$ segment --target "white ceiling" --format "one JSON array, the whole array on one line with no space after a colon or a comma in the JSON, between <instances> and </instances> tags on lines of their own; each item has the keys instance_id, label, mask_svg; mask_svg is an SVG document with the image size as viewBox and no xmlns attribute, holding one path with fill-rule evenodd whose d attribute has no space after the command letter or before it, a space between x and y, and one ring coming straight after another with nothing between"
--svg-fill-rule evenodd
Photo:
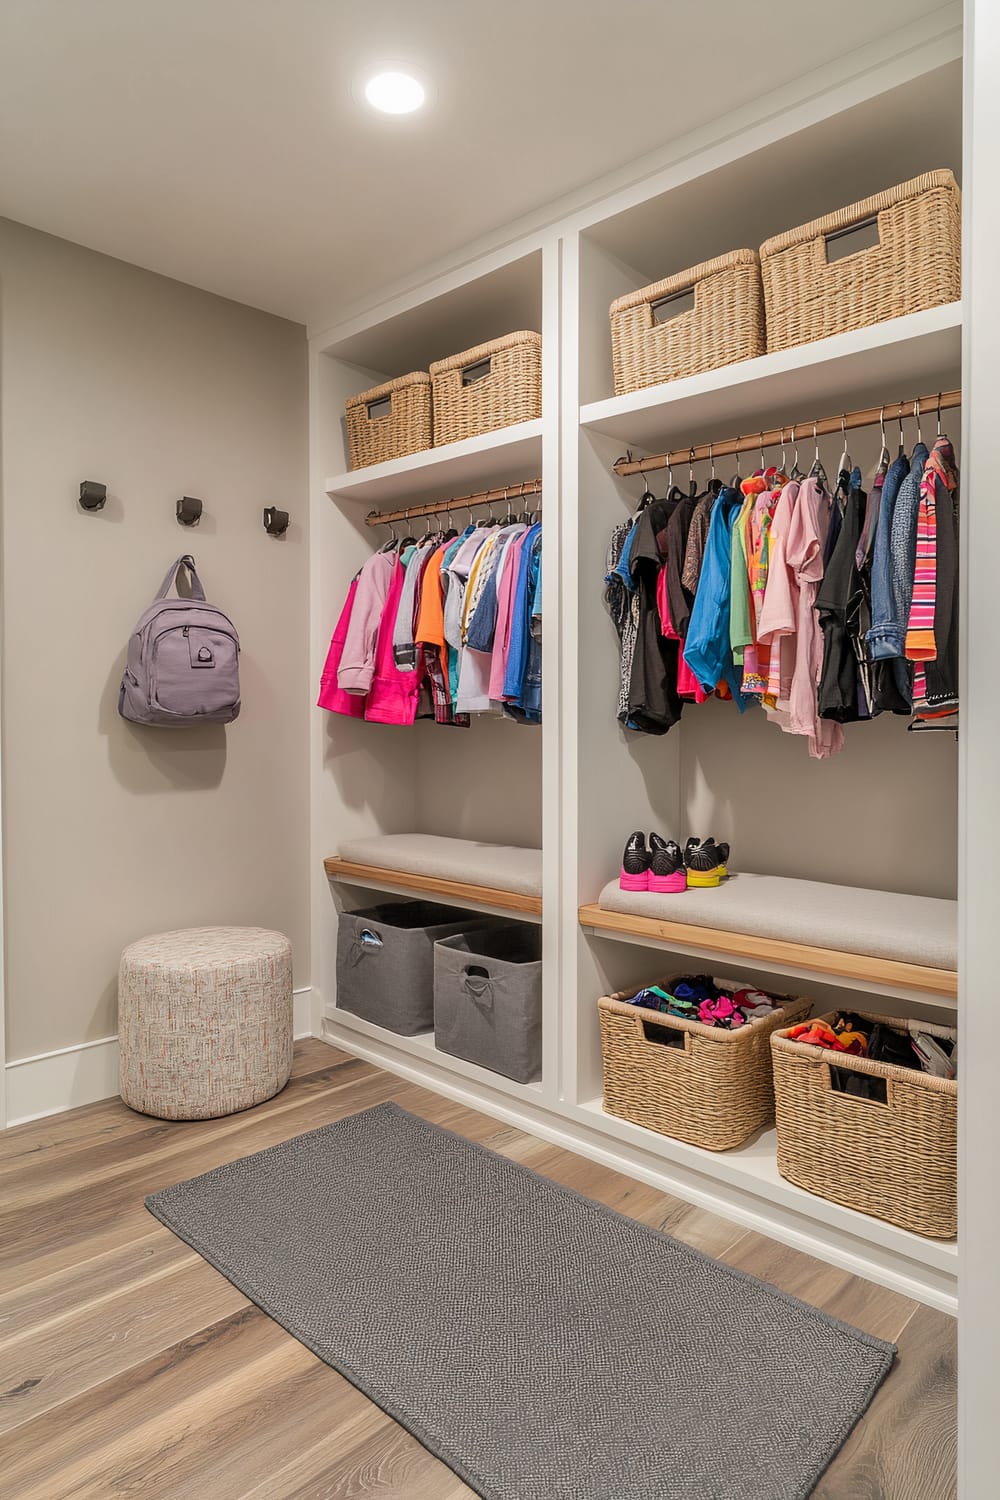
<instances>
[{"instance_id":1,"label":"white ceiling","mask_svg":"<svg viewBox=\"0 0 1000 1500\"><path fill-rule=\"evenodd\" d=\"M0 0L0 213L183 281L304 322L327 316L758 95L940 7L931 0L777 0L749 8L743 0L651 4L649 0ZM354 99L355 82L386 61L412 67L433 85L431 107L408 118L379 117Z\"/></svg>"}]
</instances>

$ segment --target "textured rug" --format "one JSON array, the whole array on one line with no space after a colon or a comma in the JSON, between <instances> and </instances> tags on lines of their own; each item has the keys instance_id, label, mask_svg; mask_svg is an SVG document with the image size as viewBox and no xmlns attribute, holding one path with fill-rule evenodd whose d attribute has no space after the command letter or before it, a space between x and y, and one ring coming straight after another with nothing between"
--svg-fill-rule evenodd
<instances>
[{"instance_id":1,"label":"textured rug","mask_svg":"<svg viewBox=\"0 0 1000 1500\"><path fill-rule=\"evenodd\" d=\"M158 1193L146 1200L149 1210L306 1346L349 1379L488 1500L795 1500L807 1497L893 1364L894 1347L397 1107L385 1103Z\"/></svg>"}]
</instances>

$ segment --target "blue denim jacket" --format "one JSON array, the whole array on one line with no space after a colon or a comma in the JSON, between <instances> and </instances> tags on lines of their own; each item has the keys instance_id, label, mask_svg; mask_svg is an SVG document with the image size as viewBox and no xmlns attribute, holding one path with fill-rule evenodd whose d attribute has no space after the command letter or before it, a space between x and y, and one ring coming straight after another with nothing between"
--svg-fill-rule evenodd
<instances>
[{"instance_id":1,"label":"blue denim jacket","mask_svg":"<svg viewBox=\"0 0 1000 1500\"><path fill-rule=\"evenodd\" d=\"M910 461L902 454L890 466L884 478L872 557L871 582L871 626L866 636L873 657L877 657L876 642L881 639L892 618L891 543L892 518L899 491L910 470Z\"/></svg>"},{"instance_id":2,"label":"blue denim jacket","mask_svg":"<svg viewBox=\"0 0 1000 1500\"><path fill-rule=\"evenodd\" d=\"M742 670L738 673L735 667L730 637L731 569L732 530L745 498L738 490L728 487L721 491L712 510L701 573L689 623L683 655L690 668L707 692L712 692L721 679L729 684L738 707L742 713L747 702L742 693Z\"/></svg>"},{"instance_id":3,"label":"blue denim jacket","mask_svg":"<svg viewBox=\"0 0 1000 1500\"><path fill-rule=\"evenodd\" d=\"M888 555L890 591L882 590L881 599L884 607L876 614L873 577L873 624L867 635L873 660L886 660L903 657L916 562L917 532L922 474L929 455L927 447L922 442L915 445L909 470L899 488L891 515ZM882 535L883 515L880 511L878 545ZM885 508L885 491L881 507Z\"/></svg>"}]
</instances>

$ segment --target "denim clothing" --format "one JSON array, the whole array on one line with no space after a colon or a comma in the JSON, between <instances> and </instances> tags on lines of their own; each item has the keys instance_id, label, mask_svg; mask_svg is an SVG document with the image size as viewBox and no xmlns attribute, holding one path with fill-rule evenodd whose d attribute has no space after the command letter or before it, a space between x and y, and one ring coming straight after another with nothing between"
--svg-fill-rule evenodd
<instances>
[{"instance_id":1,"label":"denim clothing","mask_svg":"<svg viewBox=\"0 0 1000 1500\"><path fill-rule=\"evenodd\" d=\"M877 661L903 657L916 561L917 524L919 512L921 479L929 454L927 447L921 442L914 448L909 472L900 486L892 512L890 538L890 596L885 614L881 619L874 617L868 637L872 659Z\"/></svg>"},{"instance_id":2,"label":"denim clothing","mask_svg":"<svg viewBox=\"0 0 1000 1500\"><path fill-rule=\"evenodd\" d=\"M873 658L879 659L875 644L892 620L891 533L894 513L899 491L910 470L909 460L901 455L891 464L883 483L873 552L871 574L871 625L867 632L867 639Z\"/></svg>"},{"instance_id":3,"label":"denim clothing","mask_svg":"<svg viewBox=\"0 0 1000 1500\"><path fill-rule=\"evenodd\" d=\"M720 492L712 510L700 577L691 613L683 655L686 661L707 692L712 692L720 681L726 681L740 710L744 711L747 701L742 692L742 672L737 672L733 659L730 636L731 566L732 531L745 499L739 490L727 486Z\"/></svg>"}]
</instances>

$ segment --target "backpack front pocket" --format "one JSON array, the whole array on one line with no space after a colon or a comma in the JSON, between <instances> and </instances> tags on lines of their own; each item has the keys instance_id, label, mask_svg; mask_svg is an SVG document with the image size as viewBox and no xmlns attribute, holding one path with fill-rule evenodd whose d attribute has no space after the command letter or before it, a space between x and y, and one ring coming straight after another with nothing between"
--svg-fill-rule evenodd
<instances>
[{"instance_id":1,"label":"backpack front pocket","mask_svg":"<svg viewBox=\"0 0 1000 1500\"><path fill-rule=\"evenodd\" d=\"M183 717L218 714L230 709L239 701L238 674L238 643L235 636L219 630L189 624L168 628L156 638L152 651L150 693L152 705L161 713Z\"/></svg>"}]
</instances>

